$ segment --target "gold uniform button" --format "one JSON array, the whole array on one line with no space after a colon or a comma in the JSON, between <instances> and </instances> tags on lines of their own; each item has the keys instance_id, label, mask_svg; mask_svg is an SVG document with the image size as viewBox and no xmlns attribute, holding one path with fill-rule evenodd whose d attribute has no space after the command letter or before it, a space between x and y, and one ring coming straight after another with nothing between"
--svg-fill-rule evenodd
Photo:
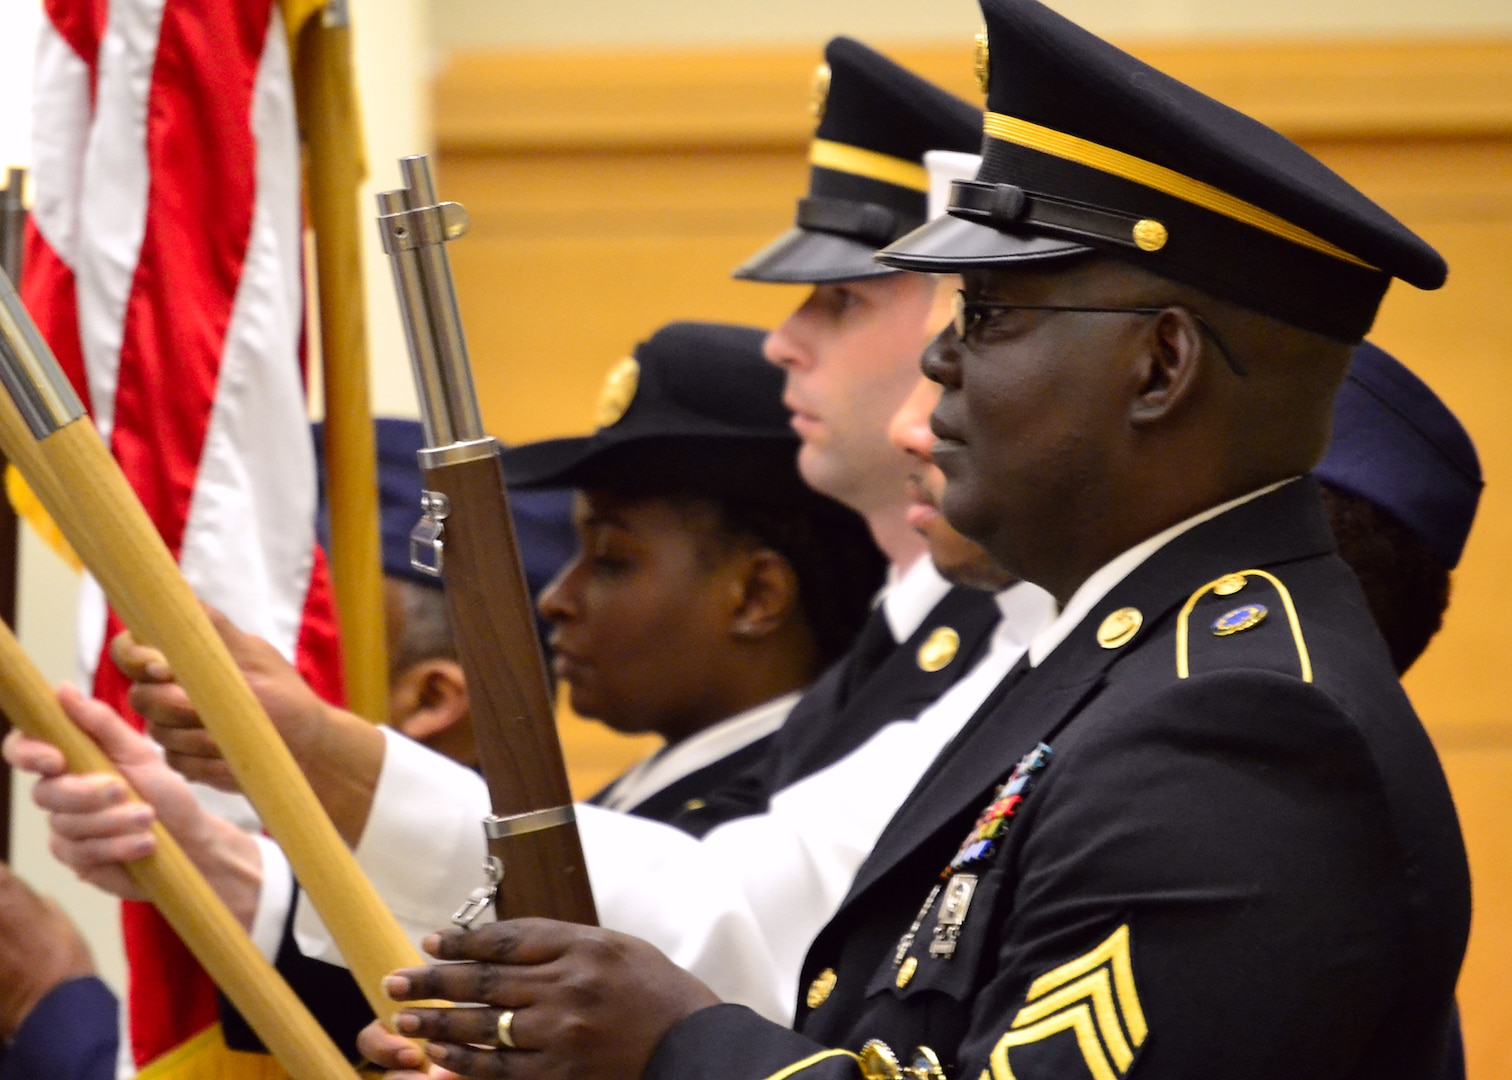
<instances>
[{"instance_id":1,"label":"gold uniform button","mask_svg":"<svg viewBox=\"0 0 1512 1080\"><path fill-rule=\"evenodd\" d=\"M819 63L812 77L811 86L810 112L816 122L823 120L827 105L832 76L831 69L827 63Z\"/></svg>"},{"instance_id":2,"label":"gold uniform button","mask_svg":"<svg viewBox=\"0 0 1512 1080\"><path fill-rule=\"evenodd\" d=\"M1220 579L1213 585L1212 590L1217 596L1227 596L1235 594L1245 588L1247 583L1246 577L1241 574L1229 574Z\"/></svg>"},{"instance_id":3,"label":"gold uniform button","mask_svg":"<svg viewBox=\"0 0 1512 1080\"><path fill-rule=\"evenodd\" d=\"M864 1044L859 1055L859 1068L865 1080L902 1080L902 1070L897 1056L885 1042L873 1038Z\"/></svg>"},{"instance_id":4,"label":"gold uniform button","mask_svg":"<svg viewBox=\"0 0 1512 1080\"><path fill-rule=\"evenodd\" d=\"M907 986L916 972L918 964L917 958L910 956L902 964L895 978L896 986L901 989Z\"/></svg>"},{"instance_id":5,"label":"gold uniform button","mask_svg":"<svg viewBox=\"0 0 1512 1080\"><path fill-rule=\"evenodd\" d=\"M1138 249L1147 252L1154 252L1163 248L1167 243L1169 236L1167 227L1161 222L1151 219L1142 219L1133 226L1132 233L1132 239Z\"/></svg>"},{"instance_id":6,"label":"gold uniform button","mask_svg":"<svg viewBox=\"0 0 1512 1080\"><path fill-rule=\"evenodd\" d=\"M958 653L960 645L960 637L956 631L948 627L939 627L929 637L919 648L917 655L918 666L926 672L936 672L949 665Z\"/></svg>"},{"instance_id":7,"label":"gold uniform button","mask_svg":"<svg viewBox=\"0 0 1512 1080\"><path fill-rule=\"evenodd\" d=\"M977 83L982 93L986 94L989 90L990 78L990 55L988 34L985 29L974 36L973 68Z\"/></svg>"},{"instance_id":8,"label":"gold uniform button","mask_svg":"<svg viewBox=\"0 0 1512 1080\"><path fill-rule=\"evenodd\" d=\"M704 799L695 797L685 801L682 809L686 811L694 811L702 809L706 807L708 803Z\"/></svg>"},{"instance_id":9,"label":"gold uniform button","mask_svg":"<svg viewBox=\"0 0 1512 1080\"><path fill-rule=\"evenodd\" d=\"M806 997L807 1008L815 1009L822 1005L831 994L838 980L835 970L831 968L826 968L815 977L808 990Z\"/></svg>"},{"instance_id":10,"label":"gold uniform button","mask_svg":"<svg viewBox=\"0 0 1512 1080\"><path fill-rule=\"evenodd\" d=\"M1097 632L1098 643L1105 649L1117 649L1131 641L1141 627L1143 616L1138 609L1131 607L1124 607L1109 614L1102 622Z\"/></svg>"}]
</instances>

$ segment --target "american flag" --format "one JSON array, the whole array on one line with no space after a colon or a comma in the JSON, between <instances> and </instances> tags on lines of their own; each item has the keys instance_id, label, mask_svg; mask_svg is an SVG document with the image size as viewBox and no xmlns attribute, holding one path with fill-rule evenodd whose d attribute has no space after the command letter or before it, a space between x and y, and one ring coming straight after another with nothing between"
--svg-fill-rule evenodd
<instances>
[{"instance_id":1,"label":"american flag","mask_svg":"<svg viewBox=\"0 0 1512 1080\"><path fill-rule=\"evenodd\" d=\"M46 0L36 73L33 159L35 200L22 295L196 593L284 652L324 697L340 700L340 661L324 561L313 535L316 489L304 394L302 328L300 152L284 6L268 0ZM213 986L152 908L129 903L122 911L130 977L128 1016L132 1058L158 1075L220 1076ZM120 624L88 582L80 612L81 656L96 695L123 707L125 685L101 651Z\"/></svg>"}]
</instances>

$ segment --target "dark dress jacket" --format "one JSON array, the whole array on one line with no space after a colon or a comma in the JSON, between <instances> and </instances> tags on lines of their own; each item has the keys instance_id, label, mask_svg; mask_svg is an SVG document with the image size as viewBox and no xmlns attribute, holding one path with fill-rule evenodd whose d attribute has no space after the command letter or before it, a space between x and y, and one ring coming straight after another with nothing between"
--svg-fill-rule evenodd
<instances>
[{"instance_id":1,"label":"dark dress jacket","mask_svg":"<svg viewBox=\"0 0 1512 1080\"><path fill-rule=\"evenodd\" d=\"M959 586L950 588L911 636L868 662L855 648L830 667L807 691L769 742L766 753L753 760L748 767L661 819L698 837L726 821L764 812L772 794L820 770L852 752L889 722L917 716L971 669L988 644L1001 614L991 593ZM920 663L920 651L946 629L954 632L958 640L953 657L941 666ZM858 664L871 669L858 673ZM882 620L880 610L871 619Z\"/></svg>"},{"instance_id":2,"label":"dark dress jacket","mask_svg":"<svg viewBox=\"0 0 1512 1080\"><path fill-rule=\"evenodd\" d=\"M1448 788L1432 745L1402 691L1354 577L1335 554L1315 482L1303 479L1238 507L1177 537L1117 584L1058 648L977 714L901 808L806 958L794 1031L727 1004L700 1011L674 1027L656 1050L646 1080L858 1076L865 1056L872 1075L890 1075L889 1057L922 1078L936 1059L949 1078L1019 1080L1209 1077L1392 1080L1440 1075L1452 1032L1452 995L1468 932L1469 894L1465 853Z\"/></svg>"},{"instance_id":3,"label":"dark dress jacket","mask_svg":"<svg viewBox=\"0 0 1512 1080\"><path fill-rule=\"evenodd\" d=\"M28 1013L9 1044L0 1049L0 1080L113 1080L116 1073L119 1034L118 1001L99 978L89 977L66 981L52 990Z\"/></svg>"}]
</instances>

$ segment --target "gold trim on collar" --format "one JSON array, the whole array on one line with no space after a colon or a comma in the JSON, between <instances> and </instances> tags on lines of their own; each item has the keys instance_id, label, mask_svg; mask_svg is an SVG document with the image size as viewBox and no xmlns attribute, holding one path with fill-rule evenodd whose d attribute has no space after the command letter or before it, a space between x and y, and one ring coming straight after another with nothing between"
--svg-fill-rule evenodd
<instances>
[{"instance_id":1,"label":"gold trim on collar","mask_svg":"<svg viewBox=\"0 0 1512 1080\"><path fill-rule=\"evenodd\" d=\"M900 158L834 141L814 139L811 144L809 159L811 165L852 174L921 192L929 191L928 173L923 165Z\"/></svg>"},{"instance_id":2,"label":"gold trim on collar","mask_svg":"<svg viewBox=\"0 0 1512 1080\"><path fill-rule=\"evenodd\" d=\"M1150 188L1271 234L1293 243L1368 269L1378 271L1376 267L1290 222L1213 186L1186 176L1168 168L1105 146L1004 114L987 112L984 121L984 132L998 139L1078 163Z\"/></svg>"},{"instance_id":3,"label":"gold trim on collar","mask_svg":"<svg viewBox=\"0 0 1512 1080\"><path fill-rule=\"evenodd\" d=\"M1310 658L1300 626L1300 621L1288 589L1273 575L1260 569L1250 569L1224 575L1206 584L1192 594L1181 609L1176 629L1176 668L1178 678L1185 679L1189 677L1189 617L1200 598L1211 590L1218 595L1230 595L1238 590L1233 587L1235 578L1257 577L1269 582L1276 590L1282 601L1297 651L1303 682L1313 682L1313 675ZM1227 591L1219 591L1220 585Z\"/></svg>"}]
</instances>

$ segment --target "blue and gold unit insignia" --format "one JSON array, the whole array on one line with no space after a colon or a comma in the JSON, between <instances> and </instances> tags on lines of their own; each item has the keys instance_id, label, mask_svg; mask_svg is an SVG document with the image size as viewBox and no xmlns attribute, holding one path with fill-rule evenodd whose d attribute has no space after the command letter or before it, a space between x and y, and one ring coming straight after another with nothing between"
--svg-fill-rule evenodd
<instances>
[{"instance_id":1,"label":"blue and gold unit insignia","mask_svg":"<svg viewBox=\"0 0 1512 1080\"><path fill-rule=\"evenodd\" d=\"M1131 958L1129 925L1124 924L1094 949L1034 980L1023 1004L990 1056L993 1080L1016 1080L1015 1060L1022 1070L1030 1059L1053 1060L1065 1076L1064 1065L1079 1058L1093 1080L1117 1080L1127 1073L1149 1032L1135 983Z\"/></svg>"},{"instance_id":2,"label":"blue and gold unit insignia","mask_svg":"<svg viewBox=\"0 0 1512 1080\"><path fill-rule=\"evenodd\" d=\"M1267 616L1268 610L1264 604L1248 604L1230 611L1214 620L1211 626L1211 631L1214 636L1224 637L1250 629L1260 624Z\"/></svg>"}]
</instances>

